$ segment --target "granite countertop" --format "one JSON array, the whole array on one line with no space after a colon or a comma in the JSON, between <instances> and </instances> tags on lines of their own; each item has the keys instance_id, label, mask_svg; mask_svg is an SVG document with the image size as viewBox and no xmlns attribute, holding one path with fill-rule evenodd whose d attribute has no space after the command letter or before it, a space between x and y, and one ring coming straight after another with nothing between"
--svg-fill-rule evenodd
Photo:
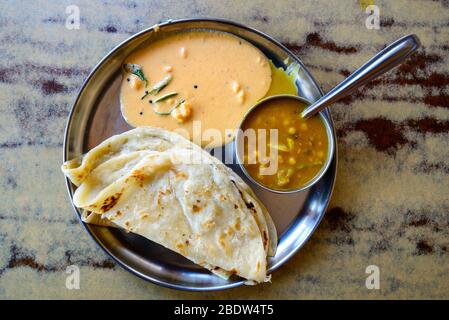
<instances>
[{"instance_id":1,"label":"granite countertop","mask_svg":"<svg viewBox=\"0 0 449 320\"><path fill-rule=\"evenodd\" d=\"M79 1L75 3L80 11L80 28L72 30L65 27L67 16L66 9L73 1L1 1L0 13L0 298L152 298L156 299L191 298L284 298L292 299L327 298L449 298L449 88L449 1L345 1L272 1L171 1ZM157 22L172 18L207 16L232 19L259 29L277 38L300 57L326 92L388 43L408 33L416 33L424 45L408 62L338 104L332 111L338 135L338 177L330 208L310 241L287 263L273 274L273 283L204 294L175 291L147 283L117 266L90 238L77 221L72 210L60 169L64 126L78 90L91 69L113 47L131 35ZM370 2L380 7L380 30L368 30L365 25L366 15L364 8ZM66 267L75 264L80 268L80 290L66 289ZM380 290L369 290L365 285L368 265L377 265L380 272Z\"/></svg>"}]
</instances>

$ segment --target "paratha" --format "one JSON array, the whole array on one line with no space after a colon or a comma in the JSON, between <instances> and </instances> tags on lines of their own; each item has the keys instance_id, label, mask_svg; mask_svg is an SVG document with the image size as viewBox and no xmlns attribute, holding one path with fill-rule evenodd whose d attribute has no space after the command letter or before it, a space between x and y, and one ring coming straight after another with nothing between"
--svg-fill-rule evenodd
<instances>
[{"instance_id":1,"label":"paratha","mask_svg":"<svg viewBox=\"0 0 449 320\"><path fill-rule=\"evenodd\" d=\"M267 256L274 255L277 244L277 234L270 215L251 190L239 176L217 159L199 147L176 133L153 127L139 127L108 139L83 156L63 163L62 170L77 188L73 197L74 204L83 210L82 221L106 226L119 227L143 236L180 254L220 276L226 278L233 274L248 280L248 283L257 283L269 280L267 273Z\"/></svg>"}]
</instances>

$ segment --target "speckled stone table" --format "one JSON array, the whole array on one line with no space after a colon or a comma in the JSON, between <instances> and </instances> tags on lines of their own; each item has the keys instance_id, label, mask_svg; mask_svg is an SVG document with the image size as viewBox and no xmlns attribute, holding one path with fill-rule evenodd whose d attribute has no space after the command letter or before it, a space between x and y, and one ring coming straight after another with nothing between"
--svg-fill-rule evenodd
<instances>
[{"instance_id":1,"label":"speckled stone table","mask_svg":"<svg viewBox=\"0 0 449 320\"><path fill-rule=\"evenodd\" d=\"M156 299L193 298L278 298L299 299L322 298L449 298L449 70L449 1L411 1L296 1L170 1L3 1L0 7L0 298L151 298ZM61 171L63 132L67 116L80 86L90 70L109 50L132 34L157 22L171 18L206 16L229 18L259 29L274 36L298 54L326 92L385 45L405 34L417 33L424 47L405 64L339 103L332 111L338 133L339 162L337 183L331 205L317 231L303 249L273 275L273 283L204 294L175 291L147 283L125 271L108 258L89 237L77 221L71 207ZM380 8L380 30L366 29L364 5L374 3ZM368 290L365 285L367 265L377 265L380 271L380 290ZM69 264L80 267L80 290L66 289L66 268ZM74 3L80 10L80 30L65 28L67 16L66 8Z\"/></svg>"}]
</instances>

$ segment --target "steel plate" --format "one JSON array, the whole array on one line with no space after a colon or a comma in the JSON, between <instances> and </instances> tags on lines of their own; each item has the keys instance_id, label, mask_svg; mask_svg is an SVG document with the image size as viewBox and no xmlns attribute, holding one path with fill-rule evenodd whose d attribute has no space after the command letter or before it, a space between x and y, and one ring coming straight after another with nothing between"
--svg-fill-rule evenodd
<instances>
[{"instance_id":1,"label":"steel plate","mask_svg":"<svg viewBox=\"0 0 449 320\"><path fill-rule=\"evenodd\" d=\"M153 28L147 29L131 37L119 45L100 61L83 84L69 117L66 129L63 160L69 160L86 152L110 136L126 131L131 128L123 119L120 112L119 97L119 87L121 80L121 64L128 55L138 47L150 43L165 33L194 28L202 28L230 32L251 42L264 52L276 65L286 67L292 63L298 65L295 75L299 95L311 101L317 100L322 94L317 84L299 59L281 44L265 34L256 30L234 22L216 19L183 19L168 21L159 25L159 31L155 32ZM234 278L227 281L216 276L179 255L142 237L116 229L93 226L82 223L84 227L105 252L127 270L144 279L167 287L186 290L202 291L232 288L243 284L242 279ZM275 194L257 187L247 180L236 164L230 166L247 181L269 210L277 227L279 240L276 256L268 260L269 273L278 268L290 258L309 238L315 230L324 214L330 199L336 177L336 153L328 171L317 184L305 191L293 194ZM66 179L69 194L72 198L75 187ZM330 113L326 110L323 114L330 120L335 141L335 134ZM224 147L227 152L232 151L233 142ZM74 207L79 219L81 212Z\"/></svg>"}]
</instances>

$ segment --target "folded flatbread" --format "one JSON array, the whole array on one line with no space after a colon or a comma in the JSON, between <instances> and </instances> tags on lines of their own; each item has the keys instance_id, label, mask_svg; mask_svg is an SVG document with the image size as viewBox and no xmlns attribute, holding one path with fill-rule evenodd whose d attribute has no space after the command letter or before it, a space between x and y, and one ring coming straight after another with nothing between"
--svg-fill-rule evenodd
<instances>
[{"instance_id":1,"label":"folded flatbread","mask_svg":"<svg viewBox=\"0 0 449 320\"><path fill-rule=\"evenodd\" d=\"M77 188L73 197L74 205L83 209L82 219L86 222L106 226L120 227L156 242L182 255L222 277L227 278L233 274L243 277L250 283L257 283L269 280L266 272L267 266L267 256L274 255L277 244L277 234L270 215L251 190L234 172L213 156L179 135L162 129L149 127L140 127L110 138L81 157L64 163L61 170Z\"/></svg>"}]
</instances>

